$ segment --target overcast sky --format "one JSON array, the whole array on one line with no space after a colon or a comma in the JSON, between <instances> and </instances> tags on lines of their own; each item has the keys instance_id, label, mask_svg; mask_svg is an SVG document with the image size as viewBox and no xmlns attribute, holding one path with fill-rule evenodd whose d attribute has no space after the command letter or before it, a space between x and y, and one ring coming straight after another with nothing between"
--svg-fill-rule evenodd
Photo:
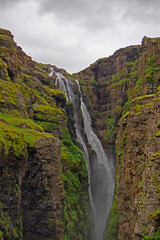
<instances>
[{"instance_id":1,"label":"overcast sky","mask_svg":"<svg viewBox=\"0 0 160 240\"><path fill-rule=\"evenodd\" d=\"M160 37L160 0L74 0L0 0L0 27L10 30L15 37L15 40L32 59L44 63L49 63L58 67L63 68L70 73L77 72L87 67L100 58L110 56L118 49L126 46L140 44L143 36L154 37Z\"/></svg>"}]
</instances>

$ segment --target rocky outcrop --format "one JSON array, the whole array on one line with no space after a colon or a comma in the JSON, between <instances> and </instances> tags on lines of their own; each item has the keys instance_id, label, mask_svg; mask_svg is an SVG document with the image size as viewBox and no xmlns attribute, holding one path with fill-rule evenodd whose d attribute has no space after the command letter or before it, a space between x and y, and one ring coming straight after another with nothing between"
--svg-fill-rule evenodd
<instances>
[{"instance_id":1,"label":"rocky outcrop","mask_svg":"<svg viewBox=\"0 0 160 240\"><path fill-rule=\"evenodd\" d=\"M141 50L141 46L132 46L127 48L118 50L114 55L107 58L101 59L96 62L86 69L75 75L80 81L85 101L91 114L93 121L93 126L95 131L98 135L103 143L104 146L107 147L108 143L114 144L117 130L117 123L120 118L126 101L128 97L127 94L127 90L131 84L132 88L135 85L136 79L131 82L129 80L130 74L134 68L134 67L130 65L135 65L134 63L138 58L140 54Z\"/></svg>"},{"instance_id":2,"label":"rocky outcrop","mask_svg":"<svg viewBox=\"0 0 160 240\"><path fill-rule=\"evenodd\" d=\"M0 137L0 169L1 173L0 180L0 211L1 215L0 224L0 240L16 240L20 239L31 240L81 239L88 239L89 225L89 212L88 179L86 164L82 152L76 144L75 138L75 130L67 128L67 119L71 117L74 124L74 118L68 109L68 102L66 105L66 96L61 90L56 87L55 83L56 75L50 76L51 67L57 72L62 72L69 76L65 71L59 69L54 66L36 63L17 46L13 39L13 35L8 31L0 29Z\"/></svg>"},{"instance_id":3,"label":"rocky outcrop","mask_svg":"<svg viewBox=\"0 0 160 240\"><path fill-rule=\"evenodd\" d=\"M92 117L93 126L94 130L100 138L106 150L116 147L117 151L116 183L115 194L108 227L108 232L105 233L105 238L109 240L114 239L124 240L125 239L158 239L159 235L158 221L159 221L159 151L159 132L158 128L159 124L159 104L160 100L159 96L160 76L160 38L150 38L144 37L142 41L142 45L136 46L132 46L116 51L111 57L100 59L96 62L86 69L74 75L79 80L85 101Z\"/></svg>"},{"instance_id":4,"label":"rocky outcrop","mask_svg":"<svg viewBox=\"0 0 160 240\"><path fill-rule=\"evenodd\" d=\"M23 179L21 189L22 189L21 210L23 218L24 239L45 239L43 238L52 239L60 239L63 235L63 228L61 224L60 224L63 220L63 207L62 203L64 199L63 184L60 174L61 170L60 161L61 143L58 139L54 138L42 138L36 142L35 146L28 150L28 163L26 167L25 175Z\"/></svg>"},{"instance_id":5,"label":"rocky outcrop","mask_svg":"<svg viewBox=\"0 0 160 240\"><path fill-rule=\"evenodd\" d=\"M131 104L130 108L130 112L123 116L120 122L120 126L117 139L117 153L118 157L117 162L117 199L119 214L119 220L120 224L119 231L119 235L118 239L130 239L139 240L143 238L146 239L148 234L148 239L157 239L158 235L158 227L159 215L158 210L160 202L159 193L159 185L160 179L159 172L159 168L160 154L159 156L160 146L159 124L160 116L160 93L148 95L134 99Z\"/></svg>"},{"instance_id":6,"label":"rocky outcrop","mask_svg":"<svg viewBox=\"0 0 160 240\"><path fill-rule=\"evenodd\" d=\"M128 108L132 99L139 96L156 92L159 84L159 71L160 67L159 52L159 47L160 38L153 39L145 38L142 41L142 45L132 46L118 50L111 57L100 59L96 62L86 69L74 75L80 82L85 101L92 117L94 130L100 138L105 148L114 144L117 134L118 128L118 124L123 112L125 112Z\"/></svg>"},{"instance_id":7,"label":"rocky outcrop","mask_svg":"<svg viewBox=\"0 0 160 240\"><path fill-rule=\"evenodd\" d=\"M57 223L62 221L63 214L62 209L62 202L64 197L62 180L59 173L61 168L60 163L60 158L61 144L59 140L52 137L48 138L45 136L38 140L35 146L28 148L26 143L23 138L22 133L19 137L20 131L15 131L11 128L8 127L8 135L4 126L4 137L8 139L8 144L1 141L1 156L0 160L1 174L1 217L0 225L3 239L22 239L23 235L25 239L59 239L63 234L62 227ZM8 147L7 152L2 151L6 147ZM21 149L23 152L20 153Z\"/></svg>"}]
</instances>

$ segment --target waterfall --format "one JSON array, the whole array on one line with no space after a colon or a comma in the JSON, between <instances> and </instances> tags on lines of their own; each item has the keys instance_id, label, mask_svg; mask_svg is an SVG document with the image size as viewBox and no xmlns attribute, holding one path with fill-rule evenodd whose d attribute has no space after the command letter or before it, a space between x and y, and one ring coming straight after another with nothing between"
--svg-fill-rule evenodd
<instances>
[{"instance_id":1,"label":"waterfall","mask_svg":"<svg viewBox=\"0 0 160 240\"><path fill-rule=\"evenodd\" d=\"M48 76L51 77L52 77L55 72L53 68L50 68L51 71Z\"/></svg>"},{"instance_id":2,"label":"waterfall","mask_svg":"<svg viewBox=\"0 0 160 240\"><path fill-rule=\"evenodd\" d=\"M56 72L56 76L57 76L55 84L66 94L66 99L71 102L73 103L74 109L75 126L77 139L81 146L83 153L84 157L86 161L88 173L89 192L89 196L93 212L94 212L94 208L92 196L91 192L90 177L91 172L90 167L89 160L89 156L87 147L82 135L82 132L80 126L81 126L80 122L81 116L80 109L81 105L80 98L80 94L78 86L76 82L74 81L70 81L61 74L62 73Z\"/></svg>"},{"instance_id":3,"label":"waterfall","mask_svg":"<svg viewBox=\"0 0 160 240\"><path fill-rule=\"evenodd\" d=\"M62 75L62 74L57 72L56 75L57 76L56 81L56 85L61 88L61 89L66 95L67 100L72 102L74 106L75 127L77 136L77 140L78 140L82 148L84 156L86 160L88 170L89 192L90 200L93 211L93 221L94 235L93 240L103 240L103 236L105 229L107 220L112 203L113 196L114 192L114 176L113 165L108 160L101 143L99 139L92 129L91 122L91 118L86 106L83 100L79 84L79 83L76 79L76 83L74 80L69 80ZM83 138L82 133L80 126L80 107L83 115L84 123L84 129L89 143L94 151L94 153L90 157L85 143Z\"/></svg>"},{"instance_id":4,"label":"waterfall","mask_svg":"<svg viewBox=\"0 0 160 240\"><path fill-rule=\"evenodd\" d=\"M95 133L93 131L91 125L91 118L86 106L83 101L82 95L81 97L81 107L83 115L84 121L84 127L87 138L89 143L96 153L96 162L94 158L92 162L91 163L91 183L90 181L93 203L95 212L94 213L94 222L95 228L96 240L103 240L103 234L105 230L106 224L107 219L109 214L112 203L114 192L114 178L113 167L112 163L109 164L108 160L101 143L99 139ZM96 175L94 176L92 181L92 174ZM80 88L79 84L78 82L79 90Z\"/></svg>"}]
</instances>

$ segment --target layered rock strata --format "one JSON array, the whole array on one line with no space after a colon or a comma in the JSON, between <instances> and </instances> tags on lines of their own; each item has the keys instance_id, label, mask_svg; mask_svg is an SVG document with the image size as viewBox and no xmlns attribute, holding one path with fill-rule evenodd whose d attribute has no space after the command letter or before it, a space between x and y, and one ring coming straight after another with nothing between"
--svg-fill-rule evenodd
<instances>
[{"instance_id":1,"label":"layered rock strata","mask_svg":"<svg viewBox=\"0 0 160 240\"><path fill-rule=\"evenodd\" d=\"M0 200L0 211L1 215L0 222L0 239L4 240L7 239L45 240L72 239L88 239L89 225L89 209L88 180L86 164L81 151L75 139L75 130L67 128L69 118L74 124L73 109L70 103L66 103L66 95L59 89L55 86L56 75L50 77L51 67L57 72L61 72L69 77L65 71L59 69L54 66L36 63L17 46L13 39L13 35L8 31L0 29L0 137Z\"/></svg>"},{"instance_id":2,"label":"layered rock strata","mask_svg":"<svg viewBox=\"0 0 160 240\"><path fill-rule=\"evenodd\" d=\"M80 81L84 99L91 114L94 130L100 138L106 151L116 148L117 155L115 195L108 225L108 232L105 233L105 238L109 240L114 239L124 240L125 239L159 239L159 229L158 225L159 217L159 173L160 169L159 164L159 105L160 100L159 96L160 86L160 38L150 38L144 37L142 41L142 45L132 46L118 50L111 57L100 59L96 62L86 69L74 75Z\"/></svg>"},{"instance_id":3,"label":"layered rock strata","mask_svg":"<svg viewBox=\"0 0 160 240\"><path fill-rule=\"evenodd\" d=\"M74 110L72 104L66 101L66 95L55 86L56 73L61 73L71 81L75 81L73 77L63 70L51 65L40 64L31 60L13 40L12 34L8 31L0 29L0 149L1 153L0 160L0 169L1 173L0 182L1 215L0 226L0 236L2 240L7 239L44 239L71 239L89 239L89 211L88 184L86 164L76 139L74 124ZM160 197L159 173L160 143L160 92L160 38L144 38L141 45L124 48L117 51L111 56L99 60L86 69L74 75L79 81L84 99L92 118L92 127L101 140L107 154L117 153L116 176L116 183L115 194L109 220L104 238L110 240L117 239L122 240L159 239L160 233L159 225L160 217L159 203ZM51 67L55 73L50 75Z\"/></svg>"}]
</instances>

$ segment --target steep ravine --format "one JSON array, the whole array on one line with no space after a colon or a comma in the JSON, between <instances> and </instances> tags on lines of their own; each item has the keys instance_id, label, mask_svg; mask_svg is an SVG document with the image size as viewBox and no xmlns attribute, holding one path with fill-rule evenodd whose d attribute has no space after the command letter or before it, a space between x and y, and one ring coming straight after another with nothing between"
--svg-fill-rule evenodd
<instances>
[{"instance_id":1,"label":"steep ravine","mask_svg":"<svg viewBox=\"0 0 160 240\"><path fill-rule=\"evenodd\" d=\"M96 240L156 240L160 240L160 87L160 38L150 38L144 37L141 45L131 46L118 50L111 57L100 59L86 69L72 76L65 71L49 64L41 64L34 61L22 51L13 40L13 36L9 31L0 29L0 174L0 240L7 240ZM96 173L108 172L108 165L113 169L112 163L116 161L115 190L113 202L108 221L106 223L107 213L107 201L112 202L112 195L109 200L103 189L107 189L111 182L108 173L105 178ZM103 164L102 158L98 160L98 154L90 141L85 128L94 133L101 142L107 158L107 165ZM71 92L64 94L59 88L58 79L62 76L73 85L74 96ZM85 124L83 113L79 108L82 103L87 106L88 118ZM102 219L99 214L94 215L93 206L103 211L104 218ZM93 220L95 216L98 224L104 229L99 235ZM77 141L77 132L84 142ZM88 171L83 155L87 159ZM73 98L75 98L76 106L73 105ZM106 225L106 230L103 238L103 232ZM78 91L77 78L80 86ZM100 194L99 189L101 185L102 189ZM79 110L77 115L75 109ZM62 90L66 86L61 86ZM115 175L112 170L111 175Z\"/></svg>"}]
</instances>

